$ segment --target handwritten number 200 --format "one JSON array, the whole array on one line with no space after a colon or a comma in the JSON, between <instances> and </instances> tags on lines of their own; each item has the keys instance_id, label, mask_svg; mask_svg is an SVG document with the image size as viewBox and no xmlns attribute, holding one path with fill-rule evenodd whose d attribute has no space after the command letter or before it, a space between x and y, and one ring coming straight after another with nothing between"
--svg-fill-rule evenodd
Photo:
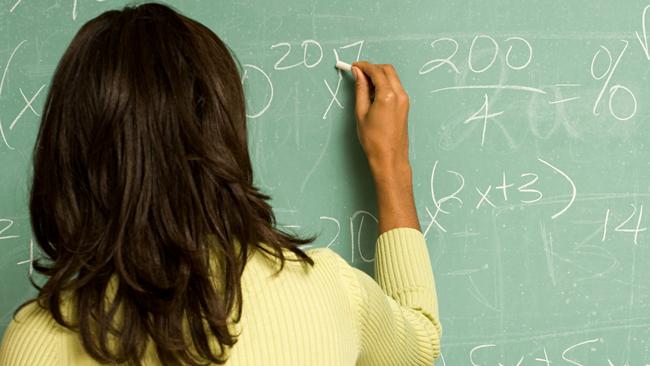
<instances>
[{"instance_id":1,"label":"handwritten number 200","mask_svg":"<svg viewBox=\"0 0 650 366\"><path fill-rule=\"evenodd\" d=\"M499 43L493 38L487 35L479 35L474 37L470 45L467 64L470 70L475 73L481 73L487 71L495 62L499 52ZM509 37L504 42L510 43L506 52L505 61L507 66L513 70L523 70L532 62L533 50L529 42L525 39L521 37ZM454 38L443 37L433 41L430 46L435 50L437 45L444 43L449 43L452 47L447 57L434 59L427 61L419 70L420 75L426 74L435 70L444 65L450 67L455 73L460 74L458 67L452 60L459 50L459 44ZM488 64L480 68L476 66L476 60L474 60L474 55L476 51L478 40L485 39L491 42L493 52L492 58ZM521 43L526 49L527 57L524 63L516 64L511 60L511 55L514 48L514 43Z\"/></svg>"}]
</instances>

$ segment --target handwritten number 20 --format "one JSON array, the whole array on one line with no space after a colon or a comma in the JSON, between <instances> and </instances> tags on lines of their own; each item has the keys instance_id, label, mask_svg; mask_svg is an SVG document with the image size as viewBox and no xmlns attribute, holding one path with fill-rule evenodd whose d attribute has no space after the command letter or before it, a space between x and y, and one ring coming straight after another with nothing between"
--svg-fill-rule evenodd
<instances>
[{"instance_id":1,"label":"handwritten number 20","mask_svg":"<svg viewBox=\"0 0 650 366\"><path fill-rule=\"evenodd\" d=\"M288 65L279 65L290 55L292 47L290 43L284 42L278 43L271 46L271 50L278 47L287 47L285 54L274 64L274 70L284 70L289 69L303 65L308 68L312 68L318 65L322 61L323 55L323 51L321 45L317 41L311 40L306 40L301 43L301 47L303 48L303 55L302 60L294 64ZM318 56L315 61L309 62L308 58L310 46L315 48Z\"/></svg>"},{"instance_id":2,"label":"handwritten number 20","mask_svg":"<svg viewBox=\"0 0 650 366\"><path fill-rule=\"evenodd\" d=\"M469 69L475 73L483 73L492 67L499 53L499 43L493 38L487 35L476 35L473 39L469 48L469 52L467 61ZM510 37L505 40L509 45L505 58L506 65L511 69L516 71L525 69L532 62L533 51L532 47L528 41L521 37ZM423 64L419 71L420 75L426 74L435 70L444 65L450 67L455 73L460 74L458 67L452 60L459 50L459 44L454 38L443 37L433 41L430 45L434 50L439 43L447 43L451 44L453 48L447 57L434 59L430 60ZM476 53L477 43L481 39L485 39L491 42L493 55L489 63L485 66L481 68L476 68L476 62L473 55ZM527 57L523 63L515 64L511 59L511 55L514 48L514 43L521 43L526 50Z\"/></svg>"}]
</instances>

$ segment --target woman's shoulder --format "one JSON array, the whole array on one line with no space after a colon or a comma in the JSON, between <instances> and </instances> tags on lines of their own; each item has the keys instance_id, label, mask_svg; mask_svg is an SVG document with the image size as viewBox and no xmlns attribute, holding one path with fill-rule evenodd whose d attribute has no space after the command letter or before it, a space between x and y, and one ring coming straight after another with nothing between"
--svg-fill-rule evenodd
<instances>
[{"instance_id":1,"label":"woman's shoulder","mask_svg":"<svg viewBox=\"0 0 650 366\"><path fill-rule=\"evenodd\" d=\"M343 258L338 254L331 249L326 247L312 247L305 250L308 255L319 258L322 260L330 261L334 261L343 260Z\"/></svg>"},{"instance_id":2,"label":"woman's shoulder","mask_svg":"<svg viewBox=\"0 0 650 366\"><path fill-rule=\"evenodd\" d=\"M338 287L343 285L343 288L349 291L356 292L358 285L355 272L360 271L350 264L338 253L327 247L311 247L304 252L313 259L315 265L309 269L318 272L320 276L330 281L334 281ZM291 253L290 255L297 258L297 254ZM295 266L300 262L291 262ZM310 267L302 265L303 268Z\"/></svg>"},{"instance_id":3,"label":"woman's shoulder","mask_svg":"<svg viewBox=\"0 0 650 366\"><path fill-rule=\"evenodd\" d=\"M286 276L299 277L305 280L314 280L319 277L327 277L332 279L342 273L347 280L347 276L344 274L353 268L338 254L332 250L326 247L312 247L308 248L299 248L314 261L314 265L312 266L302 259L295 253L288 249L281 249L285 259L283 267L281 276ZM267 251L256 248L249 259L250 263L247 265L250 270L249 276L270 276L278 271L281 267L279 257L269 254Z\"/></svg>"},{"instance_id":4,"label":"woman's shoulder","mask_svg":"<svg viewBox=\"0 0 650 366\"><path fill-rule=\"evenodd\" d=\"M343 257L331 249L326 247L319 247L315 248L310 248L305 252L314 259L318 263L325 263L334 267L338 271L346 272L353 268Z\"/></svg>"},{"instance_id":5,"label":"woman's shoulder","mask_svg":"<svg viewBox=\"0 0 650 366\"><path fill-rule=\"evenodd\" d=\"M36 301L32 301L20 309L15 315L5 331L0 349L0 365L33 365L44 364L58 365L61 339L64 329L55 321L50 312L39 305Z\"/></svg>"},{"instance_id":6,"label":"woman's shoulder","mask_svg":"<svg viewBox=\"0 0 650 366\"><path fill-rule=\"evenodd\" d=\"M331 249L326 247L318 247L300 248L306 254L313 259L315 264L314 267L318 267L322 268L327 267L337 267L349 265L340 255ZM285 265L301 267L307 267L297 254L288 249L282 249L282 253L287 260L285 261ZM278 259L270 256L262 250L256 249L253 257L260 258L265 258L277 264Z\"/></svg>"},{"instance_id":7,"label":"woman's shoulder","mask_svg":"<svg viewBox=\"0 0 650 366\"><path fill-rule=\"evenodd\" d=\"M6 334L11 330L22 329L31 329L52 330L56 329L53 326L56 322L48 310L39 305L37 301L32 300L20 308L13 317Z\"/></svg>"}]
</instances>

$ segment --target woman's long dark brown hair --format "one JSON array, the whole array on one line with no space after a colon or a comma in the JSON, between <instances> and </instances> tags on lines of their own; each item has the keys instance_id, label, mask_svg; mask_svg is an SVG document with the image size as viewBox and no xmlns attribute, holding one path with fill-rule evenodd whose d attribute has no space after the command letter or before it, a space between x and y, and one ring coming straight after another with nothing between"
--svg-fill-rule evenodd
<instances>
[{"instance_id":1,"label":"woman's long dark brown hair","mask_svg":"<svg viewBox=\"0 0 650 366\"><path fill-rule=\"evenodd\" d=\"M61 58L52 80L34 151L34 167L30 201L31 222L36 240L48 259L33 266L48 278L34 301L50 311L58 323L79 332L86 353L101 362L139 364L148 342L154 342L159 359L164 365L225 363L228 349L238 339L230 326L241 318L242 300L241 277L249 253L257 249L284 262L283 248L294 252L301 262L314 263L298 246L315 240L279 231L267 196L255 188L247 143L245 104L238 67L225 44L210 29L164 5L152 3L105 12L82 26ZM68 293L73 294L73 319L65 319L61 303Z\"/></svg>"}]
</instances>

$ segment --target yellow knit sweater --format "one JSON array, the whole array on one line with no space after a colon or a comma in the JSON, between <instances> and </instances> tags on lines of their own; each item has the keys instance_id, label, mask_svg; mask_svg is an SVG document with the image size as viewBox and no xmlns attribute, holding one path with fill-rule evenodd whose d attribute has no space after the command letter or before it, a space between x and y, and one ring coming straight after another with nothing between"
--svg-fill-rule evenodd
<instances>
[{"instance_id":1,"label":"yellow knit sweater","mask_svg":"<svg viewBox=\"0 0 650 366\"><path fill-rule=\"evenodd\" d=\"M246 266L242 279L243 302L242 317L237 329L241 331L241 336L231 351L227 365L294 365L298 366L325 365L329 366L360 365L422 365L431 366L439 354L441 329L438 319L437 299L433 274L424 238L419 230L404 227L388 230L377 238L375 269L377 283L363 272L347 264L339 255L328 249L319 248L308 250L316 264L312 267L286 261L285 269L276 277L271 276L278 268L277 263L261 253L254 254ZM99 365L85 353L76 334L58 325L47 311L31 303L19 312L16 319L9 325L0 348L0 366L74 366ZM145 365L159 365L153 346L149 347L144 360ZM296 256L288 251L287 257Z\"/></svg>"}]
</instances>

